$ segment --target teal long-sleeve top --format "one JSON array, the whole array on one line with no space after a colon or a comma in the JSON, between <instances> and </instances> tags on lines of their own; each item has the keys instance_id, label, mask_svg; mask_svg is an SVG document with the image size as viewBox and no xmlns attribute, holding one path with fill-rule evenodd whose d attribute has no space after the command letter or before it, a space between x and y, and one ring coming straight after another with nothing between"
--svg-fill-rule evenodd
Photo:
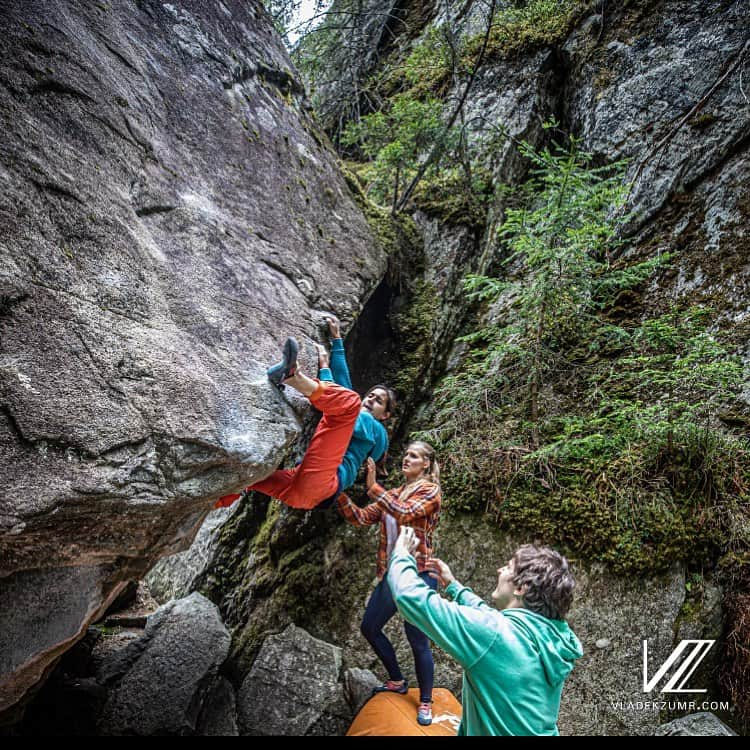
<instances>
[{"instance_id":1,"label":"teal long-sleeve top","mask_svg":"<svg viewBox=\"0 0 750 750\"><path fill-rule=\"evenodd\" d=\"M431 589L419 578L415 558L396 549L392 555L388 572L388 582L398 609L404 618L427 635L463 667L463 715L458 734L468 736L558 735L557 720L564 681L583 652L579 641L566 622L548 619L525 608L497 610L487 605L469 589L454 581L446 589L450 602Z\"/></svg>"},{"instance_id":2,"label":"teal long-sleeve top","mask_svg":"<svg viewBox=\"0 0 750 750\"><path fill-rule=\"evenodd\" d=\"M377 463L385 454L389 445L387 432L381 423L368 412L363 410L358 416L350 443L337 472L339 483L339 492L346 490L355 482L360 467L370 455ZM331 346L330 368L320 368L319 380L336 383L348 389L353 390L344 347L342 339L332 339Z\"/></svg>"}]
</instances>

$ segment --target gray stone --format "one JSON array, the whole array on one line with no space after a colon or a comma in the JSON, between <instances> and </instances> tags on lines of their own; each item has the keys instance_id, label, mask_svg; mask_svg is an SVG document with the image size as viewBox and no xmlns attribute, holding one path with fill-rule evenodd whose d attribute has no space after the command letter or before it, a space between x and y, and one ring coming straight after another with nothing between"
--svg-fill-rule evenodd
<instances>
[{"instance_id":1,"label":"gray stone","mask_svg":"<svg viewBox=\"0 0 750 750\"><path fill-rule=\"evenodd\" d=\"M511 185L522 180L528 169L528 162L519 152L518 141L523 140L538 146L546 137L542 124L556 113L559 107L562 71L556 66L551 50L544 49L520 60L508 61L501 66L488 66L478 75L466 105L466 114L472 145L490 170L497 185ZM494 214L499 214L506 197L501 195L488 222L492 225ZM495 238L491 235L487 237L489 246L495 245Z\"/></svg>"},{"instance_id":2,"label":"gray stone","mask_svg":"<svg viewBox=\"0 0 750 750\"><path fill-rule=\"evenodd\" d=\"M597 39L590 37L588 46L576 46L571 57L570 96L566 106L575 132L583 134L584 148L611 159L630 158L630 176L638 178L630 201L639 224L655 216L670 196L702 181L722 165L737 149L743 150L750 124L750 111L740 85L741 65L678 130L676 126L713 87L743 50L747 38L748 8L746 3L725 3L720 0L668 0L656 14L648 12L630 26L611 30L619 38L607 43L605 56L589 54Z\"/></svg>"},{"instance_id":3,"label":"gray stone","mask_svg":"<svg viewBox=\"0 0 750 750\"><path fill-rule=\"evenodd\" d=\"M312 637L306 631L291 624L281 633L266 639L238 694L238 709L240 729L243 735L280 735L299 736L329 733L334 729L341 734L351 720L351 713L343 697L343 689L338 680L341 667L341 649Z\"/></svg>"},{"instance_id":4,"label":"gray stone","mask_svg":"<svg viewBox=\"0 0 750 750\"><path fill-rule=\"evenodd\" d=\"M202 736L238 736L236 701L235 692L230 682L221 676L209 693L204 703L199 725L198 734Z\"/></svg>"},{"instance_id":5,"label":"gray stone","mask_svg":"<svg viewBox=\"0 0 750 750\"><path fill-rule=\"evenodd\" d=\"M207 516L190 547L186 551L162 558L146 576L146 581L152 594L158 602L163 603L171 599L187 596L193 589L196 581L211 562L221 528L224 523L239 507L235 504L227 508L215 509Z\"/></svg>"},{"instance_id":6,"label":"gray stone","mask_svg":"<svg viewBox=\"0 0 750 750\"><path fill-rule=\"evenodd\" d=\"M701 712L682 717L660 726L654 731L653 736L738 736L734 731L713 714L708 712Z\"/></svg>"},{"instance_id":7,"label":"gray stone","mask_svg":"<svg viewBox=\"0 0 750 750\"><path fill-rule=\"evenodd\" d=\"M348 704L355 715L359 712L364 705L373 696L373 689L382 683L369 669L350 668L345 671L343 680L345 696Z\"/></svg>"},{"instance_id":8,"label":"gray stone","mask_svg":"<svg viewBox=\"0 0 750 750\"><path fill-rule=\"evenodd\" d=\"M0 631L3 635L0 645L0 698L6 706L13 703L19 689L31 687L45 676L50 664L85 634L88 622L97 621L128 582L123 581L113 588L109 584L107 568L92 565L24 571L0 579Z\"/></svg>"},{"instance_id":9,"label":"gray stone","mask_svg":"<svg viewBox=\"0 0 750 750\"><path fill-rule=\"evenodd\" d=\"M674 647L674 630L685 596L685 575L681 566L676 566L667 574L633 578L614 576L602 565L572 564L577 583L573 606L567 620L582 642L584 655L577 663L563 691L559 721L560 734L577 735L650 735L660 719L657 711L628 711L627 703L648 700L643 691L643 641L647 639L649 658L652 663L663 663ZM596 649L596 641L604 634L611 644L605 649ZM626 704L625 709L618 706L619 702Z\"/></svg>"},{"instance_id":10,"label":"gray stone","mask_svg":"<svg viewBox=\"0 0 750 750\"><path fill-rule=\"evenodd\" d=\"M0 201L0 394L0 462L3 489L0 507L0 596L19 596L34 609L35 634L14 629L24 618L7 614L0 652L0 712L22 697L63 649L76 639L124 580L140 579L160 557L186 549L216 497L248 484L274 470L299 432L298 403L280 395L266 380L264 371L289 333L301 339L301 364L312 370L319 309L334 310L347 326L385 269L386 259L340 174L337 161L309 115L309 107L288 56L259 0L212 3L31 3L14 0L3 3L0 42L0 171L4 187ZM67 594L78 603L76 580L85 577L86 604L67 605L62 628L50 603Z\"/></svg>"},{"instance_id":11,"label":"gray stone","mask_svg":"<svg viewBox=\"0 0 750 750\"><path fill-rule=\"evenodd\" d=\"M108 697L98 724L100 732L107 735L134 734L144 736L158 734L184 735L196 733L200 711L219 669L229 653L230 637L215 605L197 592L187 598L166 603L149 618L144 635L97 663L97 681L108 686ZM228 727L226 720L220 720L215 727Z\"/></svg>"}]
</instances>

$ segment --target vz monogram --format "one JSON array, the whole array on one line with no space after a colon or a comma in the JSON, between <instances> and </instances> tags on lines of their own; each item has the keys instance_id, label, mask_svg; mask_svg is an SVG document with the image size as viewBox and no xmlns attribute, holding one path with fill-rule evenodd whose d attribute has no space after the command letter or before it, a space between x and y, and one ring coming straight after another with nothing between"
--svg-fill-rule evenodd
<instances>
[{"instance_id":1,"label":"vz monogram","mask_svg":"<svg viewBox=\"0 0 750 750\"><path fill-rule=\"evenodd\" d=\"M665 693L705 693L707 689L697 689L685 688L686 683L713 646L715 642L714 640L689 640L682 640L650 680L648 678L648 650L647 641L643 640L643 692L650 693L659 682L680 659L687 650L692 647L691 651L684 658L660 692Z\"/></svg>"}]
</instances>

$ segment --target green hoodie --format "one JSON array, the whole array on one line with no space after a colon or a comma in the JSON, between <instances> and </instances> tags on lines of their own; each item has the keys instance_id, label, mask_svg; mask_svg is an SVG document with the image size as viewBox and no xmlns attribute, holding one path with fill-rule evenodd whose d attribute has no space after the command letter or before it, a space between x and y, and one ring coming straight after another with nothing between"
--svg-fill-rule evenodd
<instances>
[{"instance_id":1,"label":"green hoodie","mask_svg":"<svg viewBox=\"0 0 750 750\"><path fill-rule=\"evenodd\" d=\"M558 735L557 720L564 681L583 652L579 641L566 622L548 619L525 608L512 608L499 611L487 605L469 589L454 581L445 591L454 601L448 601L432 590L419 578L414 557L396 551L391 558L388 574L388 582L397 606L403 617L426 634L464 668L463 687L463 716L458 735Z\"/></svg>"}]
</instances>

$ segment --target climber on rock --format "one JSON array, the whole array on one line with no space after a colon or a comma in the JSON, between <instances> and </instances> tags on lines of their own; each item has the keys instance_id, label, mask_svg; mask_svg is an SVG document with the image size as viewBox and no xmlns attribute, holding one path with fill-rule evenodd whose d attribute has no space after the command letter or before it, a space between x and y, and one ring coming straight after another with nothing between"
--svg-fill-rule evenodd
<instances>
[{"instance_id":1,"label":"climber on rock","mask_svg":"<svg viewBox=\"0 0 750 750\"><path fill-rule=\"evenodd\" d=\"M319 365L319 379L310 378L299 370L297 363L298 345L295 339L290 337L285 342L282 361L268 370L268 377L278 387L291 386L308 398L323 414L300 464L294 468L278 470L265 479L247 488L273 497L291 507L300 509L325 508L332 506L338 494L352 485L363 462L368 458L382 463L388 448L388 435L383 423L392 416L396 405L395 393L385 385L373 385L362 400L352 388L339 322L335 317L327 317L331 340L332 353L330 362L325 348L318 345ZM215 507L228 507L242 494L232 494L220 498Z\"/></svg>"},{"instance_id":2,"label":"climber on rock","mask_svg":"<svg viewBox=\"0 0 750 750\"><path fill-rule=\"evenodd\" d=\"M382 630L397 611L385 574L389 557L397 539L399 526L404 525L412 528L418 543L416 557L419 577L424 586L434 590L437 582L429 573L428 562L432 554L433 543L432 538L439 519L441 504L441 491L439 483L439 469L434 450L429 444L420 441L408 444L402 463L402 472L406 483L396 489L386 490L376 481L376 464L368 458L366 480L369 496L374 502L360 508L343 492L337 499L338 510L351 524L366 527L380 522L380 543L377 560L377 576L379 581L368 602L361 627L361 631L387 670L390 679L374 692L406 693L409 687L401 672L393 646ZM414 655L420 698L417 720L422 726L432 723L432 693L434 678L434 664L428 637L419 629L407 621L405 631Z\"/></svg>"},{"instance_id":3,"label":"climber on rock","mask_svg":"<svg viewBox=\"0 0 750 750\"><path fill-rule=\"evenodd\" d=\"M517 549L509 562L498 570L498 581L492 597L498 609L491 608L468 588L458 583L448 566L436 557L425 562L421 559L421 539L405 526L396 542L390 561L387 580L399 611L407 622L420 629L464 668L462 699L463 715L458 735L558 735L557 721L563 685L582 652L581 644L564 619L572 602L575 581L566 559L552 548L524 545ZM422 572L426 564L432 568L452 601L443 598L424 582Z\"/></svg>"}]
</instances>

